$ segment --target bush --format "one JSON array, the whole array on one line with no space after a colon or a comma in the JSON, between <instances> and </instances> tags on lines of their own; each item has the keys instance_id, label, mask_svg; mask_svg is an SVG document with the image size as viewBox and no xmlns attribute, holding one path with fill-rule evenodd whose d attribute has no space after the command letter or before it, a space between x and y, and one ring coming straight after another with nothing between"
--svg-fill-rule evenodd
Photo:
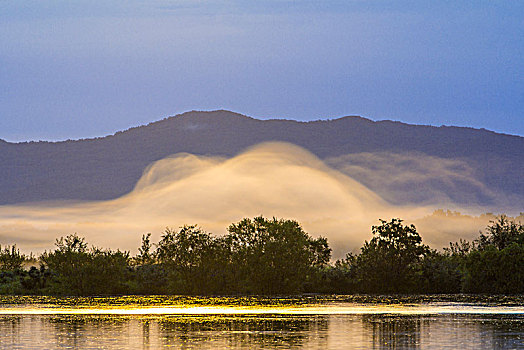
<instances>
[{"instance_id":1,"label":"bush","mask_svg":"<svg viewBox=\"0 0 524 350\"><path fill-rule=\"evenodd\" d=\"M75 234L60 239L56 241L57 250L42 254L41 261L50 269L52 278L49 291L54 294L67 295L85 295L118 294L125 292L125 280L127 280L129 256L127 252L104 250L94 247L88 250L86 241Z\"/></svg>"}]
</instances>

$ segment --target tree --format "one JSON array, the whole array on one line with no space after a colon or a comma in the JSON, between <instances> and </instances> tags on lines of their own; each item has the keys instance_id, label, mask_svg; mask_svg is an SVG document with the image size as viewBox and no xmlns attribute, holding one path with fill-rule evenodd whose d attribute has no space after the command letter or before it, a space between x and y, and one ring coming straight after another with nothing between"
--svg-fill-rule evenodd
<instances>
[{"instance_id":1,"label":"tree","mask_svg":"<svg viewBox=\"0 0 524 350\"><path fill-rule=\"evenodd\" d=\"M337 260L334 265L325 265L320 271L320 277L312 291L326 293L340 293L349 294L355 292L357 289L356 266L357 256L352 253L347 253L345 258Z\"/></svg>"},{"instance_id":2,"label":"tree","mask_svg":"<svg viewBox=\"0 0 524 350\"><path fill-rule=\"evenodd\" d=\"M142 235L142 241L141 246L138 250L139 252L136 257L133 258L135 264L138 265L149 265L154 263L155 261L154 255L152 251L151 250L152 246L150 238L151 238L151 233L146 233L148 234Z\"/></svg>"},{"instance_id":3,"label":"tree","mask_svg":"<svg viewBox=\"0 0 524 350\"><path fill-rule=\"evenodd\" d=\"M195 225L191 226L183 226L178 232L171 229L167 228L159 241L156 253L158 260L164 267L166 271L169 271L170 287L173 292L182 293L204 294L213 292L215 288L215 282L223 266L221 261L217 260L217 256L221 255L217 251L220 247L215 239Z\"/></svg>"},{"instance_id":4,"label":"tree","mask_svg":"<svg viewBox=\"0 0 524 350\"><path fill-rule=\"evenodd\" d=\"M478 241L480 249L484 249L489 245L495 246L498 250L502 250L513 243L524 244L524 225L508 219L507 215L502 215L495 221L490 221L490 225L487 226L485 234L481 233Z\"/></svg>"},{"instance_id":5,"label":"tree","mask_svg":"<svg viewBox=\"0 0 524 350\"><path fill-rule=\"evenodd\" d=\"M2 249L0 245L0 271L9 271L20 270L23 264L27 258L24 254L20 253L19 249L16 248L16 244L12 246L6 246Z\"/></svg>"},{"instance_id":6,"label":"tree","mask_svg":"<svg viewBox=\"0 0 524 350\"><path fill-rule=\"evenodd\" d=\"M380 219L381 225L371 227L374 236L369 242L365 241L364 245L361 249L361 253L357 258L356 265L357 275L362 291L366 292L395 293L413 290L417 279L418 262L429 252L429 247L422 244L422 240L414 225L404 226L401 219L393 219L389 222Z\"/></svg>"},{"instance_id":7,"label":"tree","mask_svg":"<svg viewBox=\"0 0 524 350\"><path fill-rule=\"evenodd\" d=\"M138 250L138 254L131 260L133 264L132 269L132 279L127 282L128 285L132 293L137 294L165 294L169 292L168 286L168 277L164 266L157 261L156 252L152 250L153 246L151 242L151 233L148 233L142 236L141 245Z\"/></svg>"},{"instance_id":8,"label":"tree","mask_svg":"<svg viewBox=\"0 0 524 350\"><path fill-rule=\"evenodd\" d=\"M465 255L452 254L447 249L443 252L439 252L435 250L430 250L424 257L420 263L422 276L423 280L419 287L418 291L426 293L445 293L449 294L454 293L460 293L462 289L463 266Z\"/></svg>"},{"instance_id":9,"label":"tree","mask_svg":"<svg viewBox=\"0 0 524 350\"><path fill-rule=\"evenodd\" d=\"M274 219L269 220L261 216L253 219L246 218L228 228L228 234L225 239L232 255L231 262L235 269L235 280L238 281L237 288L241 291L251 293L274 294L295 293L302 290L306 281L311 278L314 268L326 265L329 260L331 251L325 238L312 239L295 220Z\"/></svg>"},{"instance_id":10,"label":"tree","mask_svg":"<svg viewBox=\"0 0 524 350\"><path fill-rule=\"evenodd\" d=\"M39 259L50 269L53 277L51 285L52 293L67 295L88 295L111 294L119 294L125 291L124 283L127 277L129 258L129 253L120 251L104 250L94 247L88 249L84 238L74 234L56 240L56 249L51 252L44 252Z\"/></svg>"}]
</instances>

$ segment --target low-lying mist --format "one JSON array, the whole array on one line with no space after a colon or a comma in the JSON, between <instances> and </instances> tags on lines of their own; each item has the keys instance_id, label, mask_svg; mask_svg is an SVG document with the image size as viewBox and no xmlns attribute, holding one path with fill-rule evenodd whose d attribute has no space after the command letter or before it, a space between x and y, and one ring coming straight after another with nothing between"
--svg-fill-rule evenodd
<instances>
[{"instance_id":1,"label":"low-lying mist","mask_svg":"<svg viewBox=\"0 0 524 350\"><path fill-rule=\"evenodd\" d=\"M441 158L424 154L410 153L378 152L373 153L363 152L325 159L326 164L342 172L372 189L383 198L389 202L398 204L429 205L442 204L454 206L470 206L476 203L490 203L490 207L494 207L500 210L512 210L515 203L519 202L519 198L510 198L506 195L502 195L487 186L480 180L481 172L477 170L471 165L462 160L456 159Z\"/></svg>"},{"instance_id":2,"label":"low-lying mist","mask_svg":"<svg viewBox=\"0 0 524 350\"><path fill-rule=\"evenodd\" d=\"M156 241L166 227L176 228L185 224L197 224L207 231L218 234L225 233L228 225L245 217L264 216L294 219L300 222L308 233L315 237L321 235L327 237L334 251L333 258L339 258L349 251L356 251L371 234L370 226L378 223L379 218L387 220L396 216L416 225L426 244L439 249L460 238L474 239L493 217L489 215L471 216L434 210L440 208L448 208L466 213L480 213L484 208L469 208L457 205L447 196L436 194L433 203L426 196L423 206L394 205L341 171L335 170L304 149L286 143L266 143L254 147L231 159L180 154L155 162L148 168L131 193L117 199L107 201L48 203L0 207L0 244L17 244L22 251L36 253L53 248L55 238L77 232L93 245L136 251L142 235L150 231ZM453 163L453 166L444 166L441 181L447 181L450 175L464 177L465 169ZM389 185L388 174L368 170L371 181L380 182L379 175L384 177L384 183ZM416 195L425 188L417 188L416 171L409 174L414 186L404 189ZM392 169L391 176L400 176ZM438 169L438 164L432 164L433 170Z\"/></svg>"}]
</instances>

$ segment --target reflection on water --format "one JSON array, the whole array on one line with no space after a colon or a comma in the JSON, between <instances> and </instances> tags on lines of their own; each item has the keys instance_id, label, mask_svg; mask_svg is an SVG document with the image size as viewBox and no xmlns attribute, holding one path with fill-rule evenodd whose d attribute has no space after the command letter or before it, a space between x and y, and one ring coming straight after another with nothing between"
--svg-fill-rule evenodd
<instances>
[{"instance_id":1,"label":"reflection on water","mask_svg":"<svg viewBox=\"0 0 524 350\"><path fill-rule=\"evenodd\" d=\"M363 316L362 325L372 333L372 341L370 345L380 348L431 348L438 349L442 348L457 349L512 349L523 348L524 317L518 316L486 315L443 315L429 316L391 316L381 315L379 316Z\"/></svg>"},{"instance_id":2,"label":"reflection on water","mask_svg":"<svg viewBox=\"0 0 524 350\"><path fill-rule=\"evenodd\" d=\"M476 349L515 349L524 348L524 319L517 315L459 315L413 316L373 315L269 316L159 316L67 315L18 315L0 317L1 338L0 345L1 349L69 348L153 349L167 347L187 349L252 348L279 349L367 349L371 348Z\"/></svg>"},{"instance_id":3,"label":"reflection on water","mask_svg":"<svg viewBox=\"0 0 524 350\"><path fill-rule=\"evenodd\" d=\"M69 303L77 305L71 311L83 309L87 313L47 313L43 312L19 313L29 307L34 311L36 305L9 305L4 302L0 307L4 312L0 317L0 349L69 348L154 349L168 347L183 349L219 349L223 348L240 349L370 349L408 348L413 349L493 349L524 349L524 314L516 307L516 312L490 313L466 313L478 309L478 305L460 305L459 312L427 313L427 305L421 305L421 313L413 312L414 305L404 306L398 304L392 313L372 313L376 304L368 305L370 312L362 313L326 313L312 314L288 313L172 314L165 313L147 314L88 314L89 308L78 304L78 300L64 299L53 305L46 304L44 311L54 307L62 308ZM333 306L316 304L314 311ZM344 310L360 310L349 304ZM258 305L257 310L273 306ZM407 308L412 308L409 313L401 312ZM108 303L120 303L116 298ZM431 310L438 310L438 306L433 305ZM344 308L338 302L336 308Z\"/></svg>"}]
</instances>

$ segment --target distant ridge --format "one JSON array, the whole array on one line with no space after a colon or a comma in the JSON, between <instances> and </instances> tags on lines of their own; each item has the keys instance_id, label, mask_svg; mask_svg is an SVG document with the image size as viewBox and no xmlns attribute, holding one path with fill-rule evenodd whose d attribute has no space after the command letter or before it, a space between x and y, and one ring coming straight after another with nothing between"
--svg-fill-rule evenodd
<instances>
[{"instance_id":1,"label":"distant ridge","mask_svg":"<svg viewBox=\"0 0 524 350\"><path fill-rule=\"evenodd\" d=\"M395 154L418 154L430 157L459 160L472 168L475 179L491 190L509 198L514 205L524 208L524 137L500 134L488 130L448 126L439 127L414 125L391 121L374 121L356 116L349 116L336 119L305 122L281 119L262 120L223 110L209 112L191 111L142 126L132 128L105 137L55 142L48 141L12 143L0 139L0 204L6 204L65 199L100 200L118 197L130 191L150 163L175 153L184 152L200 155L215 155L230 157L257 143L269 141L281 141L293 143L306 149L323 159L364 153L389 152ZM479 205L490 204L489 200L481 196L476 199Z\"/></svg>"}]
</instances>

